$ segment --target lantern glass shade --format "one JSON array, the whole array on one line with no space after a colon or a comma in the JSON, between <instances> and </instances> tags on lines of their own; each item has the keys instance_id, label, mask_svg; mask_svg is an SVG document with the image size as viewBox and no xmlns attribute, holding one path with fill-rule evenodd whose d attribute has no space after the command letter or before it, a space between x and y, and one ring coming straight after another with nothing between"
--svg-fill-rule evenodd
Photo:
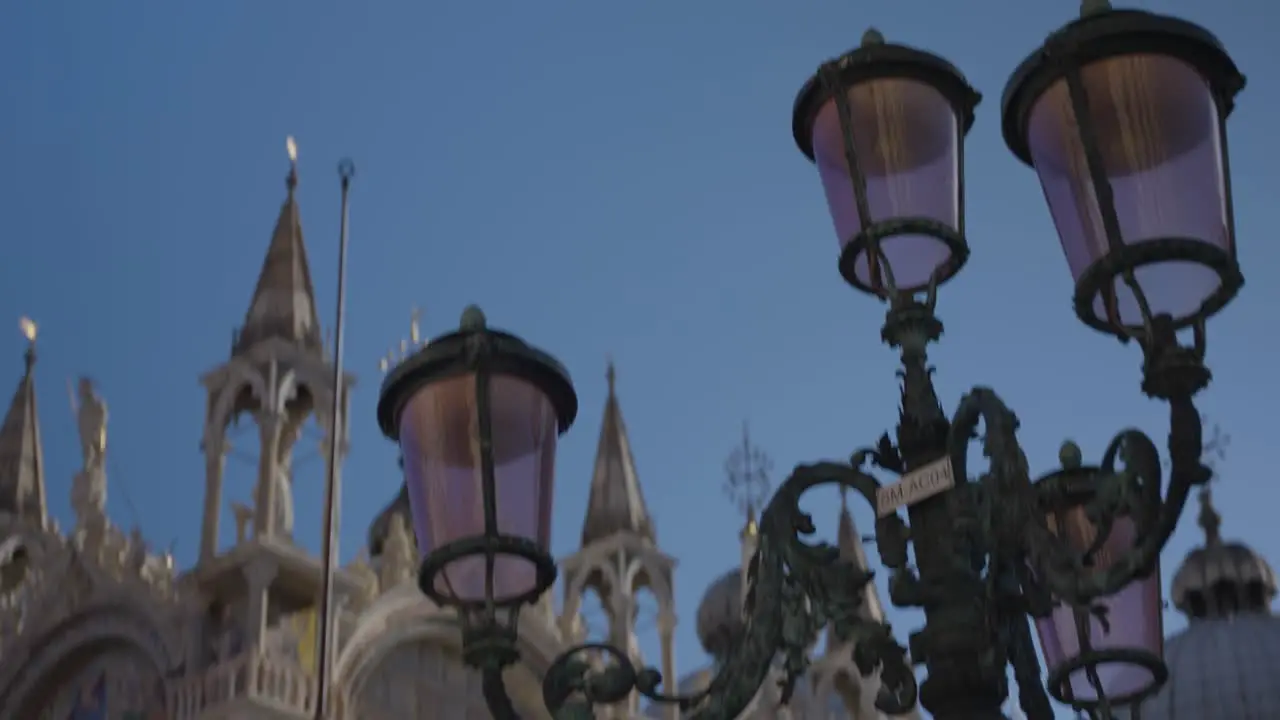
<instances>
[{"instance_id":1,"label":"lantern glass shade","mask_svg":"<svg viewBox=\"0 0 1280 720\"><path fill-rule=\"evenodd\" d=\"M489 377L490 419L497 528L486 527L481 436L476 374L470 373L427 384L407 403L400 421L400 441L415 533L421 558L450 543L482 536L508 535L532 541L545 551L549 546L557 428L555 409L546 394L529 382L502 374ZM435 590L442 596L466 603L489 600L486 589L487 559L483 554L461 558L445 565L435 579ZM530 592L537 584L536 566L516 555L497 554L492 568L493 599L499 602Z\"/></svg>"},{"instance_id":2,"label":"lantern glass shade","mask_svg":"<svg viewBox=\"0 0 1280 720\"><path fill-rule=\"evenodd\" d=\"M908 218L931 219L953 230L960 231L960 136L955 109L942 93L927 83L904 78L882 78L852 85L846 92L851 119L850 135L865 182L869 224ZM836 103L833 98L820 109L813 126L812 142L814 155L841 250L863 230ZM948 262L951 252L942 240L922 234L902 234L880 241L881 253L886 257L898 289L905 291L927 287L935 270ZM866 287L888 287L882 269L863 251L855 260L855 275Z\"/></svg>"},{"instance_id":3,"label":"lantern glass shade","mask_svg":"<svg viewBox=\"0 0 1280 720\"><path fill-rule=\"evenodd\" d=\"M1088 122L1098 145L1103 174L1111 187L1120 236L1115 241L1131 247L1168 238L1201 243L1234 258L1219 110L1208 82L1193 67L1177 59L1159 55L1118 56L1088 64L1080 72L1089 117L1076 118L1066 78L1049 87L1032 106L1027 127L1027 143L1073 277L1078 282L1088 269L1114 251L1104 226L1099 194L1089 170L1080 123ZM1196 316L1222 283L1217 272L1204 264L1183 260L1160 260L1136 268L1134 275L1154 315L1170 314L1179 325ZM1111 278L1091 300L1094 314L1114 325L1139 328L1144 323L1134 293L1119 276Z\"/></svg>"},{"instance_id":4,"label":"lantern glass shade","mask_svg":"<svg viewBox=\"0 0 1280 720\"><path fill-rule=\"evenodd\" d=\"M1105 629L1099 619L1085 610L1059 604L1049 617L1037 620L1037 630L1047 666L1050 670L1081 656L1084 651L1137 650L1159 659L1163 657L1163 629L1160 573L1158 566L1148 577L1138 579L1111 596L1099 599L1097 603L1106 607L1109 628ZM1161 681L1150 668L1131 662L1101 662L1095 666L1103 693L1114 703L1150 690ZM1096 527L1086 519L1083 507L1077 507L1067 512L1050 516L1049 527L1074 550L1083 553L1091 547L1096 536ZM1110 536L1094 558L1094 568L1102 570L1132 548L1136 540L1135 526L1129 518L1115 520ZM1095 703L1102 699L1091 683L1085 666L1070 674L1061 689L1063 696L1071 702Z\"/></svg>"}]
</instances>

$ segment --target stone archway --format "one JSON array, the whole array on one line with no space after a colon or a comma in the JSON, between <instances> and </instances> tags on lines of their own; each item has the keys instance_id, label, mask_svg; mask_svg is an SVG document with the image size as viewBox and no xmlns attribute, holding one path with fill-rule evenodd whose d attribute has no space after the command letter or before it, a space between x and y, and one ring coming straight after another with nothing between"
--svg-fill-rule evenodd
<instances>
[{"instance_id":1,"label":"stone archway","mask_svg":"<svg viewBox=\"0 0 1280 720\"><path fill-rule=\"evenodd\" d=\"M94 663L106 654L134 658L139 670L159 683L175 665L177 659L149 618L138 609L120 606L95 608L75 615L27 645L29 653L17 674L0 692L0 707L20 709L15 718L38 718L43 710Z\"/></svg>"}]
</instances>

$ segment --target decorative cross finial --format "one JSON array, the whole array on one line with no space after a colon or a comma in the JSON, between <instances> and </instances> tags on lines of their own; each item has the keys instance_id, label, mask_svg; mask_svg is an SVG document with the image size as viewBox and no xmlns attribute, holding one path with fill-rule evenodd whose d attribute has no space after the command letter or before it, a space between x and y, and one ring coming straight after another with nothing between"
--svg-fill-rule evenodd
<instances>
[{"instance_id":1,"label":"decorative cross finial","mask_svg":"<svg viewBox=\"0 0 1280 720\"><path fill-rule=\"evenodd\" d=\"M616 370L614 361L611 355L607 360L606 377L609 397L613 397L615 394L616 382Z\"/></svg>"},{"instance_id":2,"label":"decorative cross finial","mask_svg":"<svg viewBox=\"0 0 1280 720\"><path fill-rule=\"evenodd\" d=\"M287 136L286 141L286 151L288 155L290 163L290 171L287 180L287 187L291 193L296 186L298 180L297 173L297 167L298 151L296 142L293 136Z\"/></svg>"},{"instance_id":3,"label":"decorative cross finial","mask_svg":"<svg viewBox=\"0 0 1280 720\"><path fill-rule=\"evenodd\" d=\"M1198 523L1205 534L1205 543L1206 547L1218 545L1221 541L1220 528L1222 520L1213 504L1211 489L1206 485L1199 493L1200 508Z\"/></svg>"},{"instance_id":4,"label":"decorative cross finial","mask_svg":"<svg viewBox=\"0 0 1280 720\"><path fill-rule=\"evenodd\" d=\"M756 514L766 501L771 485L769 475L772 469L772 461L761 449L753 444L750 437L748 424L744 421L741 445L732 452L725 465L726 478L723 489L730 501L736 504L747 520L748 526L755 522Z\"/></svg>"},{"instance_id":5,"label":"decorative cross finial","mask_svg":"<svg viewBox=\"0 0 1280 720\"><path fill-rule=\"evenodd\" d=\"M25 354L28 370L33 365L35 357L35 347L38 331L38 327L36 323L28 317L24 316L19 319L19 326L22 333L28 342L28 346Z\"/></svg>"}]
</instances>

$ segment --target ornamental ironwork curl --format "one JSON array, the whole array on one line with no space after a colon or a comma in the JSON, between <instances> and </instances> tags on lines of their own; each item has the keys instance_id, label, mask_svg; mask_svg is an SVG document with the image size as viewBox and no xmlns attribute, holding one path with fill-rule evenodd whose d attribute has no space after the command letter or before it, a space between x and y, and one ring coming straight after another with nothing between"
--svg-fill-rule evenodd
<instances>
[{"instance_id":1,"label":"ornamental ironwork curl","mask_svg":"<svg viewBox=\"0 0 1280 720\"><path fill-rule=\"evenodd\" d=\"M916 705L918 687L904 648L895 641L889 625L862 617L863 589L874 575L841 558L837 548L826 542L811 544L801 539L816 530L811 516L800 509L800 496L819 485L840 485L856 491L874 506L880 483L852 463L827 462L798 466L776 492L760 516L758 548L748 567L748 589L744 605L745 627L714 678L702 691L685 695L662 693L663 676L655 667L637 668L623 652L604 644L579 645L562 655L545 674L542 698L557 720L591 720L595 706L620 702L634 690L657 703L678 705L689 720L734 720L748 707L773 670L780 669L780 702L789 702L797 680L809 669L808 653L822 628L829 626L837 639L852 646L852 659L864 677L879 671L880 688L874 704L889 715L905 714ZM877 523L877 535L905 537L905 527L897 514ZM604 653L610 660L603 668L587 659L594 653Z\"/></svg>"}]
</instances>

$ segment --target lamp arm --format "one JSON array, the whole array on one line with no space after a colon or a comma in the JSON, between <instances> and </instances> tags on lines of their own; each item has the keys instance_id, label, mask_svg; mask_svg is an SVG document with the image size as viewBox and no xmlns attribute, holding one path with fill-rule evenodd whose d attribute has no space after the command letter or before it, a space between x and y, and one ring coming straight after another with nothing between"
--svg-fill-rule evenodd
<instances>
[{"instance_id":1,"label":"lamp arm","mask_svg":"<svg viewBox=\"0 0 1280 720\"><path fill-rule=\"evenodd\" d=\"M984 454L991 460L988 472L981 480L986 498L984 534L990 546L1004 533L1017 532L1032 568L1036 584L1066 605L1088 606L1101 597L1109 596L1152 571L1181 514L1192 487L1207 478L1207 471L1200 461L1200 419L1189 397L1172 399L1169 443L1172 469L1168 491L1163 497L1160 455L1153 441L1139 430L1123 430L1112 439L1098 468L1069 468L1088 476L1091 495L1084 507L1085 517L1095 526L1096 538L1085 552L1071 546L1048 526L1045 509L1062 504L1064 488L1052 482L1031 483L1024 454L1015 437L1019 421L992 389L978 387L963 398L953 421L950 448L955 467L964 469L968 443L980 420L984 425ZM1121 518L1132 520L1136 537L1132 547L1094 568L1093 561ZM1189 455L1184 448L1198 448Z\"/></svg>"},{"instance_id":2,"label":"lamp arm","mask_svg":"<svg viewBox=\"0 0 1280 720\"><path fill-rule=\"evenodd\" d=\"M507 691L501 668L487 668L482 671L482 693L493 720L521 720Z\"/></svg>"},{"instance_id":3,"label":"lamp arm","mask_svg":"<svg viewBox=\"0 0 1280 720\"><path fill-rule=\"evenodd\" d=\"M634 689L658 703L679 705L688 720L735 720L749 705L777 665L774 659L781 655L780 701L788 702L797 679L808 669L808 652L822 627L830 623L838 639L854 641L853 659L864 676L880 670L881 687L875 707L890 715L904 714L914 708L919 691L904 649L893 639L889 625L864 619L859 613L863 596L861 590L873 575L840 558L838 548L826 543L810 545L799 538L814 532L812 517L800 509L800 496L816 485L836 484L852 488L874 504L878 481L846 463L824 463L798 466L776 492L760 516L758 549L749 564L744 631L705 690L688 695L666 694L658 690L664 679L654 667L638 670L620 650L604 645L584 645L570 649L553 663L544 679L544 702L557 720L590 719L593 705L619 702ZM591 651L606 653L612 661L597 671L581 658Z\"/></svg>"}]
</instances>

